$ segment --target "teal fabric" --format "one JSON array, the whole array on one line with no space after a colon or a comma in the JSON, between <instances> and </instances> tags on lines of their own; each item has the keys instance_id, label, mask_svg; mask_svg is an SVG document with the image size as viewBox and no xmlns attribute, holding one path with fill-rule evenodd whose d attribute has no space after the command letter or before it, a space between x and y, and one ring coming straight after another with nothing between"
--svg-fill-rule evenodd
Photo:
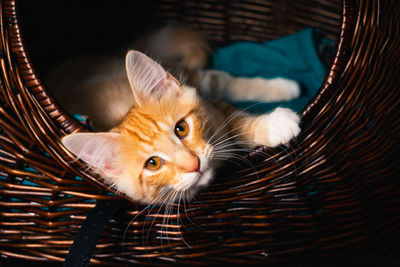
<instances>
[{"instance_id":1,"label":"teal fabric","mask_svg":"<svg viewBox=\"0 0 400 267\"><path fill-rule=\"evenodd\" d=\"M222 70L227 72L236 77L254 77L273 78L282 77L297 81L301 86L302 90L300 98L289 101L269 103L245 102L237 102L233 104L241 108L249 108L249 110L257 112L264 112L272 109L278 106L288 107L300 112L316 93L321 85L327 73L327 69L318 56L318 45L329 42L330 41L317 35L312 28L307 28L296 33L263 43L241 42L218 49L213 56L212 69Z\"/></svg>"}]
</instances>

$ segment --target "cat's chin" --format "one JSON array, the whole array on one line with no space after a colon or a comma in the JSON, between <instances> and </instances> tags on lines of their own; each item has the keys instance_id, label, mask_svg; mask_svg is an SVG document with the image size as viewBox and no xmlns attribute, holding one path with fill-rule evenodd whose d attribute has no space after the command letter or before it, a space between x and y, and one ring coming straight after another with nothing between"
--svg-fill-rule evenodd
<instances>
[{"instance_id":1,"label":"cat's chin","mask_svg":"<svg viewBox=\"0 0 400 267\"><path fill-rule=\"evenodd\" d=\"M199 172L196 182L191 186L193 187L198 187L205 186L209 184L213 177L214 172L212 167L210 167L201 172Z\"/></svg>"}]
</instances>

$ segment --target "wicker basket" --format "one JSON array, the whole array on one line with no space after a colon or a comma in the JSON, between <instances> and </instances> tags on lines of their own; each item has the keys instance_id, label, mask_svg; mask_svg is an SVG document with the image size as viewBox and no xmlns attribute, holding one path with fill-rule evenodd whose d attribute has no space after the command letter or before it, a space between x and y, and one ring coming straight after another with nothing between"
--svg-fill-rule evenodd
<instances>
[{"instance_id":1,"label":"wicker basket","mask_svg":"<svg viewBox=\"0 0 400 267\"><path fill-rule=\"evenodd\" d=\"M138 34L151 24L157 25L177 20L185 21L205 31L215 46L242 40L265 41L311 26L338 40L337 52L328 74L318 93L302 112L302 133L291 148L252 152L247 156L254 166L226 166L222 174L210 188L200 193L195 201L170 207L169 216L157 207L146 207L133 203L127 204L108 224L98 243L92 263L114 264L121 263L163 263L178 262L184 264L274 262L301 259L314 255L336 256L373 246L377 240L397 229L400 221L400 165L398 161L400 152L400 38L400 1L349 0L269 1L198 1L158 0L139 5L126 0L108 7L104 1L96 1L98 7L103 6L104 20L95 20L84 36L96 36L96 24L107 34L130 29L132 34ZM59 138L66 134L87 129L61 109L45 88L27 55L28 49L38 71L50 67L54 58L68 57L72 53L98 48L81 40L73 44L70 52L63 53L66 47L52 47L54 37L67 38L58 32L50 34L39 27L70 29L69 33L78 30L79 21L69 26L59 20L49 26L43 18L56 18L63 7L60 1L31 1L1 0L1 27L0 156L0 255L40 261L63 261L85 217L98 200L118 198L103 184L101 179L86 169L79 161L71 163L72 156L60 143ZM28 10L36 5L36 9L30 13L38 17L25 30L22 23ZM101 38L98 51L110 45ZM27 41L33 37L40 40L35 47ZM89 3L78 3L73 10ZM134 19L127 25L127 15ZM22 33L26 35L26 43L22 42ZM54 9L45 13L47 5ZM96 13L92 9L87 15Z\"/></svg>"}]
</instances>

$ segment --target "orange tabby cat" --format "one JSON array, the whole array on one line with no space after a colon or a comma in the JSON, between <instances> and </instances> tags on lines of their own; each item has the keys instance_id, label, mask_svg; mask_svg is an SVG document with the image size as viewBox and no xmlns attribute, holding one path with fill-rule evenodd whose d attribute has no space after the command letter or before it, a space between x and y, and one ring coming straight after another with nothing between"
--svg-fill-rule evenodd
<instances>
[{"instance_id":1,"label":"orange tabby cat","mask_svg":"<svg viewBox=\"0 0 400 267\"><path fill-rule=\"evenodd\" d=\"M278 108L270 113L256 116L238 110L228 104L221 102L210 102L200 98L194 88L181 84L157 63L138 51L130 51L126 57L126 70L135 103L120 125L108 132L96 133L77 133L66 136L61 140L68 149L91 166L118 190L135 200L146 203L156 203L173 202L178 195L190 198L201 187L209 184L220 161L226 158L234 146L252 147L259 145L275 146L287 143L300 132L298 114L288 109Z\"/></svg>"}]
</instances>

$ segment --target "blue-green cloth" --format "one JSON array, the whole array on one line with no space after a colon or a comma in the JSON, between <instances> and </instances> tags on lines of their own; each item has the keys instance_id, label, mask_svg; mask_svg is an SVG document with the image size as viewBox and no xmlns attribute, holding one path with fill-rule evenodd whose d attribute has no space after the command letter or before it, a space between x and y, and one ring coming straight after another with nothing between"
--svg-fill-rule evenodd
<instances>
[{"instance_id":1,"label":"blue-green cloth","mask_svg":"<svg viewBox=\"0 0 400 267\"><path fill-rule=\"evenodd\" d=\"M316 93L321 85L327 73L327 69L318 56L318 45L329 42L329 40L318 36L312 28L307 28L296 33L285 36L278 39L263 43L245 42L236 43L219 49L214 53L213 58L212 69L223 70L236 77L252 77L275 78L279 77L286 78L297 81L301 86L302 90L300 98L289 101L269 103L245 102L237 102L233 104L241 108L246 108L255 105L248 110L263 112L270 110L278 106L288 107L300 112Z\"/></svg>"}]
</instances>

